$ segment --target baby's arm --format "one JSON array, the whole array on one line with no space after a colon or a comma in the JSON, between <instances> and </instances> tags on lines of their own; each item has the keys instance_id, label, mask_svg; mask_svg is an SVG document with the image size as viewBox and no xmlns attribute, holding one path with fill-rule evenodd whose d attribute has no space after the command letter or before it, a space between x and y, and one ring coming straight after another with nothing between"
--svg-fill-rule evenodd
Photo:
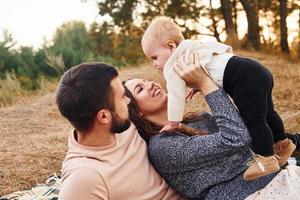
<instances>
[{"instance_id":1,"label":"baby's arm","mask_svg":"<svg viewBox=\"0 0 300 200\"><path fill-rule=\"evenodd\" d=\"M189 57L186 64L188 64L195 59L194 54L188 55L191 53L191 49L186 45L182 45L181 49L176 49L177 51L173 53L173 57L169 58L172 61L167 62L163 72L167 85L166 85L168 93L168 106L167 110L168 118L168 124L163 127L160 131L173 131L179 128L181 122L183 118L185 103L186 98L191 98L198 91L194 90L186 97L186 84L184 80L174 71L174 66L178 65L178 58L184 59L184 57ZM181 67L185 67L182 64ZM185 56L182 55L185 54Z\"/></svg>"},{"instance_id":2,"label":"baby's arm","mask_svg":"<svg viewBox=\"0 0 300 200\"><path fill-rule=\"evenodd\" d=\"M181 122L183 118L184 110L185 106L186 90L186 84L184 80L180 78L180 76L173 70L173 66L166 71L164 71L164 75L167 85L166 85L168 93L168 102L167 109L168 121L171 122Z\"/></svg>"}]
</instances>

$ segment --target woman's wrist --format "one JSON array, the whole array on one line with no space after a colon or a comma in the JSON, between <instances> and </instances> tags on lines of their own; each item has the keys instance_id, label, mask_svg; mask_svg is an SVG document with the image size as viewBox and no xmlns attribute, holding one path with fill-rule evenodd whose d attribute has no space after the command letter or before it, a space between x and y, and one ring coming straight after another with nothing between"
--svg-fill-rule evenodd
<instances>
[{"instance_id":1,"label":"woman's wrist","mask_svg":"<svg viewBox=\"0 0 300 200\"><path fill-rule=\"evenodd\" d=\"M211 78L206 78L208 79L201 81L203 82L199 84L199 88L201 91L205 96L219 89L219 88L214 82Z\"/></svg>"}]
</instances>

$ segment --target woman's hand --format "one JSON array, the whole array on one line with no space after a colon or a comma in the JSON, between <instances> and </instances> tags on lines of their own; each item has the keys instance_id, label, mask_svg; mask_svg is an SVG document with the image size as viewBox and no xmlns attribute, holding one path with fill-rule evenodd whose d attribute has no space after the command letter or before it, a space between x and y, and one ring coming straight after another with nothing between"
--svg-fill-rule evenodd
<instances>
[{"instance_id":1,"label":"woman's hand","mask_svg":"<svg viewBox=\"0 0 300 200\"><path fill-rule=\"evenodd\" d=\"M198 55L194 53L191 53L190 56L189 63L185 63L184 60L184 56L180 55L177 61L178 62L175 62L173 67L176 73L186 82L187 86L192 88L196 90L200 90L204 95L206 95L218 89L218 87L204 70L200 65Z\"/></svg>"},{"instance_id":2,"label":"woman's hand","mask_svg":"<svg viewBox=\"0 0 300 200\"><path fill-rule=\"evenodd\" d=\"M160 133L165 132L172 132L177 130L181 127L181 123L179 122L173 122L169 121L168 124L163 127L160 131Z\"/></svg>"}]
</instances>

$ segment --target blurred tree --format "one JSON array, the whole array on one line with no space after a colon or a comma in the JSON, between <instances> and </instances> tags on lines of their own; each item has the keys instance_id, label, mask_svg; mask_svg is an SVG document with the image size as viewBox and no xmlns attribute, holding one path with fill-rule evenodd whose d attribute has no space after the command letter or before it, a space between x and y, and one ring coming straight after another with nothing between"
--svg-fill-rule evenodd
<instances>
[{"instance_id":1,"label":"blurred tree","mask_svg":"<svg viewBox=\"0 0 300 200\"><path fill-rule=\"evenodd\" d=\"M258 7L258 0L240 0L241 3L246 13L247 20L248 22L247 41L248 44L252 44L251 45L254 49L259 50L260 48L260 30L259 26Z\"/></svg>"},{"instance_id":2,"label":"blurred tree","mask_svg":"<svg viewBox=\"0 0 300 200\"><path fill-rule=\"evenodd\" d=\"M9 49L15 46L16 43L13 38L11 33L10 33L6 30L3 31L3 36L4 40L5 41L1 42L1 46L2 44L5 48Z\"/></svg>"},{"instance_id":3,"label":"blurred tree","mask_svg":"<svg viewBox=\"0 0 300 200\"><path fill-rule=\"evenodd\" d=\"M155 0L151 1L141 0L104 0L98 3L99 9L99 14L102 16L107 15L112 18L112 25L116 26L121 29L121 32L127 33L130 29L130 24L136 21L140 24L141 27L145 29L147 27L154 17L163 15L168 16L172 18L182 27L185 37L189 38L193 36L200 34L195 24L199 24L199 20L201 16L201 10L205 8L205 6L201 5L198 0ZM209 34L213 36L213 33Z\"/></svg>"},{"instance_id":4,"label":"blurred tree","mask_svg":"<svg viewBox=\"0 0 300 200\"><path fill-rule=\"evenodd\" d=\"M22 75L28 76L33 79L38 77L39 71L34 61L34 58L33 51L32 47L22 47L20 48L20 52L18 55L20 58L20 64L17 70L17 74Z\"/></svg>"},{"instance_id":5,"label":"blurred tree","mask_svg":"<svg viewBox=\"0 0 300 200\"><path fill-rule=\"evenodd\" d=\"M234 0L233 2L230 0L220 0L221 2L221 10L225 23L226 33L227 37L225 42L233 46L237 46L238 42L237 28L236 23L236 19L237 15L236 10L236 1ZM233 6L234 6L235 12L233 12ZM234 4L233 3L234 1Z\"/></svg>"},{"instance_id":6,"label":"blurred tree","mask_svg":"<svg viewBox=\"0 0 300 200\"><path fill-rule=\"evenodd\" d=\"M204 10L205 6L200 4L199 1L195 0L173 0L169 1L165 1L164 6L164 10L160 10L160 15L165 15L170 17L175 20L176 23L182 27L183 33L186 38L191 38L200 34L209 35L213 36L213 32L210 33L206 33L198 28L197 24L200 24L200 19L203 14L207 12L209 17L209 14L210 8L206 8L206 10ZM149 20L149 22L153 19L153 15ZM207 26L202 26L209 30Z\"/></svg>"},{"instance_id":7,"label":"blurred tree","mask_svg":"<svg viewBox=\"0 0 300 200\"><path fill-rule=\"evenodd\" d=\"M140 44L142 32L142 29L132 24L129 25L128 30L119 32L115 31L114 27L105 22L101 24L96 23L92 24L89 34L92 41L94 41L93 51L96 55L95 56L97 60L104 62L110 62L116 66L138 63L143 57L144 59L142 48L141 50Z\"/></svg>"},{"instance_id":8,"label":"blurred tree","mask_svg":"<svg viewBox=\"0 0 300 200\"><path fill-rule=\"evenodd\" d=\"M233 21L234 31L235 29L237 33L237 19L238 11L237 6L238 0L232 0L233 14Z\"/></svg>"},{"instance_id":9,"label":"blurred tree","mask_svg":"<svg viewBox=\"0 0 300 200\"><path fill-rule=\"evenodd\" d=\"M287 39L287 35L288 35L286 19L287 15L287 0L279 0L280 4L280 41L281 51L287 53L289 53L290 52Z\"/></svg>"},{"instance_id":10,"label":"blurred tree","mask_svg":"<svg viewBox=\"0 0 300 200\"><path fill-rule=\"evenodd\" d=\"M53 39L53 45L47 49L48 51L55 54L57 56L62 55L65 66L69 68L80 63L85 61L90 60L91 54L91 50L93 46L92 41L90 40L88 32L85 26L84 22L74 21L64 23L64 24L57 29Z\"/></svg>"},{"instance_id":11,"label":"blurred tree","mask_svg":"<svg viewBox=\"0 0 300 200\"><path fill-rule=\"evenodd\" d=\"M112 25L110 25L106 22L102 23L103 24L98 24L95 22L93 23L92 23L90 27L89 36L93 42L92 49L95 54L100 55L98 54L105 55L113 55L114 52L112 47L113 45L113 38L114 34L116 34L114 30Z\"/></svg>"},{"instance_id":12,"label":"blurred tree","mask_svg":"<svg viewBox=\"0 0 300 200\"><path fill-rule=\"evenodd\" d=\"M266 0L262 1L258 1L258 6L260 13L260 18L264 18L269 22L268 27L269 35L275 35L275 38L269 38L267 41L262 34L263 39L265 44L274 49L275 48L276 50L280 48L282 52L288 53L289 54L290 53L290 49L288 43L287 36L288 38L288 32L286 20L287 16L292 13L295 9L295 5L294 0ZM261 27L261 29L262 29L266 27Z\"/></svg>"},{"instance_id":13,"label":"blurred tree","mask_svg":"<svg viewBox=\"0 0 300 200\"><path fill-rule=\"evenodd\" d=\"M114 56L116 59L129 64L134 64L139 62L144 59L144 55L140 44L143 31L140 27L138 27L133 24L131 24L129 30L130 35L120 34L115 36L114 42L114 46L116 50Z\"/></svg>"},{"instance_id":14,"label":"blurred tree","mask_svg":"<svg viewBox=\"0 0 300 200\"><path fill-rule=\"evenodd\" d=\"M255 49L260 49L262 41L265 47L269 47L273 49L281 48L285 52L289 52L289 48L287 38L288 33L286 21L286 17L295 9L290 6L294 0L266 0L262 1L254 0L226 0L220 0L221 4L221 12L223 17L220 17L218 8L213 10L212 5L213 0L205 0L211 5L203 4L204 1L194 0L155 0L151 1L139 0L119 0L107 1L101 1L100 12L103 15L107 15L112 17L112 26L118 26L122 30L129 30L130 24L134 22L140 25L145 29L153 18L157 16L164 15L171 17L180 25L186 38L190 38L201 34L214 36L219 40L223 28L220 22L224 19L227 38L225 42L231 43L231 45L236 46L232 43L239 43L237 33L237 14L241 11L239 1L246 13L248 27L248 31L246 35L246 43ZM202 17L211 20L211 24L203 26L208 30L199 29L200 19ZM259 18L263 18L266 23L259 25ZM268 28L269 34L263 34L263 30Z\"/></svg>"},{"instance_id":15,"label":"blurred tree","mask_svg":"<svg viewBox=\"0 0 300 200\"><path fill-rule=\"evenodd\" d=\"M138 3L138 0L127 0L123 1L117 0L103 0L98 2L99 12L100 15L109 15L113 20L113 25L115 25L121 28L122 29L120 30L125 32L129 30L130 25L133 21L133 14L136 7Z\"/></svg>"},{"instance_id":16,"label":"blurred tree","mask_svg":"<svg viewBox=\"0 0 300 200\"><path fill-rule=\"evenodd\" d=\"M47 59L45 51L47 50L47 47L45 46L43 46L43 48L37 50L37 52L35 52L34 59L35 64L38 66L40 72L47 76L48 78L49 76L53 77L57 76L57 74L55 70L48 65L46 61Z\"/></svg>"},{"instance_id":17,"label":"blurred tree","mask_svg":"<svg viewBox=\"0 0 300 200\"><path fill-rule=\"evenodd\" d=\"M298 58L300 58L300 2L297 6L299 11L298 18L298 29L299 27L298 32L298 50L297 55L298 53Z\"/></svg>"},{"instance_id":18,"label":"blurred tree","mask_svg":"<svg viewBox=\"0 0 300 200\"><path fill-rule=\"evenodd\" d=\"M39 88L38 77L40 75L40 71L38 66L35 64L34 59L34 55L32 47L22 47L20 48L20 52L18 55L20 59L20 63L16 71L18 76L21 81L22 86L30 90L34 90Z\"/></svg>"},{"instance_id":19,"label":"blurred tree","mask_svg":"<svg viewBox=\"0 0 300 200\"><path fill-rule=\"evenodd\" d=\"M218 21L221 21L218 19L216 19L218 10L213 8L212 1L213 0L209 0L210 7L209 10L209 18L211 19L212 23L212 25L210 29L213 33L213 35L219 43L220 41L221 43L220 34L218 31Z\"/></svg>"},{"instance_id":20,"label":"blurred tree","mask_svg":"<svg viewBox=\"0 0 300 200\"><path fill-rule=\"evenodd\" d=\"M9 53L9 48L6 47L5 42L1 42L0 45L0 72L1 78L4 78L4 72L9 70L7 65L9 62L11 55L10 51Z\"/></svg>"},{"instance_id":21,"label":"blurred tree","mask_svg":"<svg viewBox=\"0 0 300 200\"><path fill-rule=\"evenodd\" d=\"M38 65L35 62L35 55L33 51L32 47L22 47L16 48L12 36L6 32L4 32L4 41L0 43L0 78L5 79L7 73L14 73L21 83L23 88L33 90L39 88L39 84L37 80L41 72Z\"/></svg>"},{"instance_id":22,"label":"blurred tree","mask_svg":"<svg viewBox=\"0 0 300 200\"><path fill-rule=\"evenodd\" d=\"M5 72L8 72L17 71L17 69L20 64L20 58L16 55L18 54L14 48L15 44L14 40L13 40L12 36L7 30L3 31L3 42L0 42L0 78L4 78L5 76Z\"/></svg>"}]
</instances>

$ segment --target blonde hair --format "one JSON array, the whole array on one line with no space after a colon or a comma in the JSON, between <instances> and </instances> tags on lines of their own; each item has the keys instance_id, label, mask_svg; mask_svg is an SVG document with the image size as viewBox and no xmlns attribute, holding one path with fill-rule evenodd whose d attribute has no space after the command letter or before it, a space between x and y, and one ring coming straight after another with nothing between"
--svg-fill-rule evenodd
<instances>
[{"instance_id":1,"label":"blonde hair","mask_svg":"<svg viewBox=\"0 0 300 200\"><path fill-rule=\"evenodd\" d=\"M141 41L142 45L147 41L158 40L164 43L168 40L172 40L173 41L178 45L184 38L180 28L171 18L163 16L159 16L154 19L146 30L143 36Z\"/></svg>"}]
</instances>

